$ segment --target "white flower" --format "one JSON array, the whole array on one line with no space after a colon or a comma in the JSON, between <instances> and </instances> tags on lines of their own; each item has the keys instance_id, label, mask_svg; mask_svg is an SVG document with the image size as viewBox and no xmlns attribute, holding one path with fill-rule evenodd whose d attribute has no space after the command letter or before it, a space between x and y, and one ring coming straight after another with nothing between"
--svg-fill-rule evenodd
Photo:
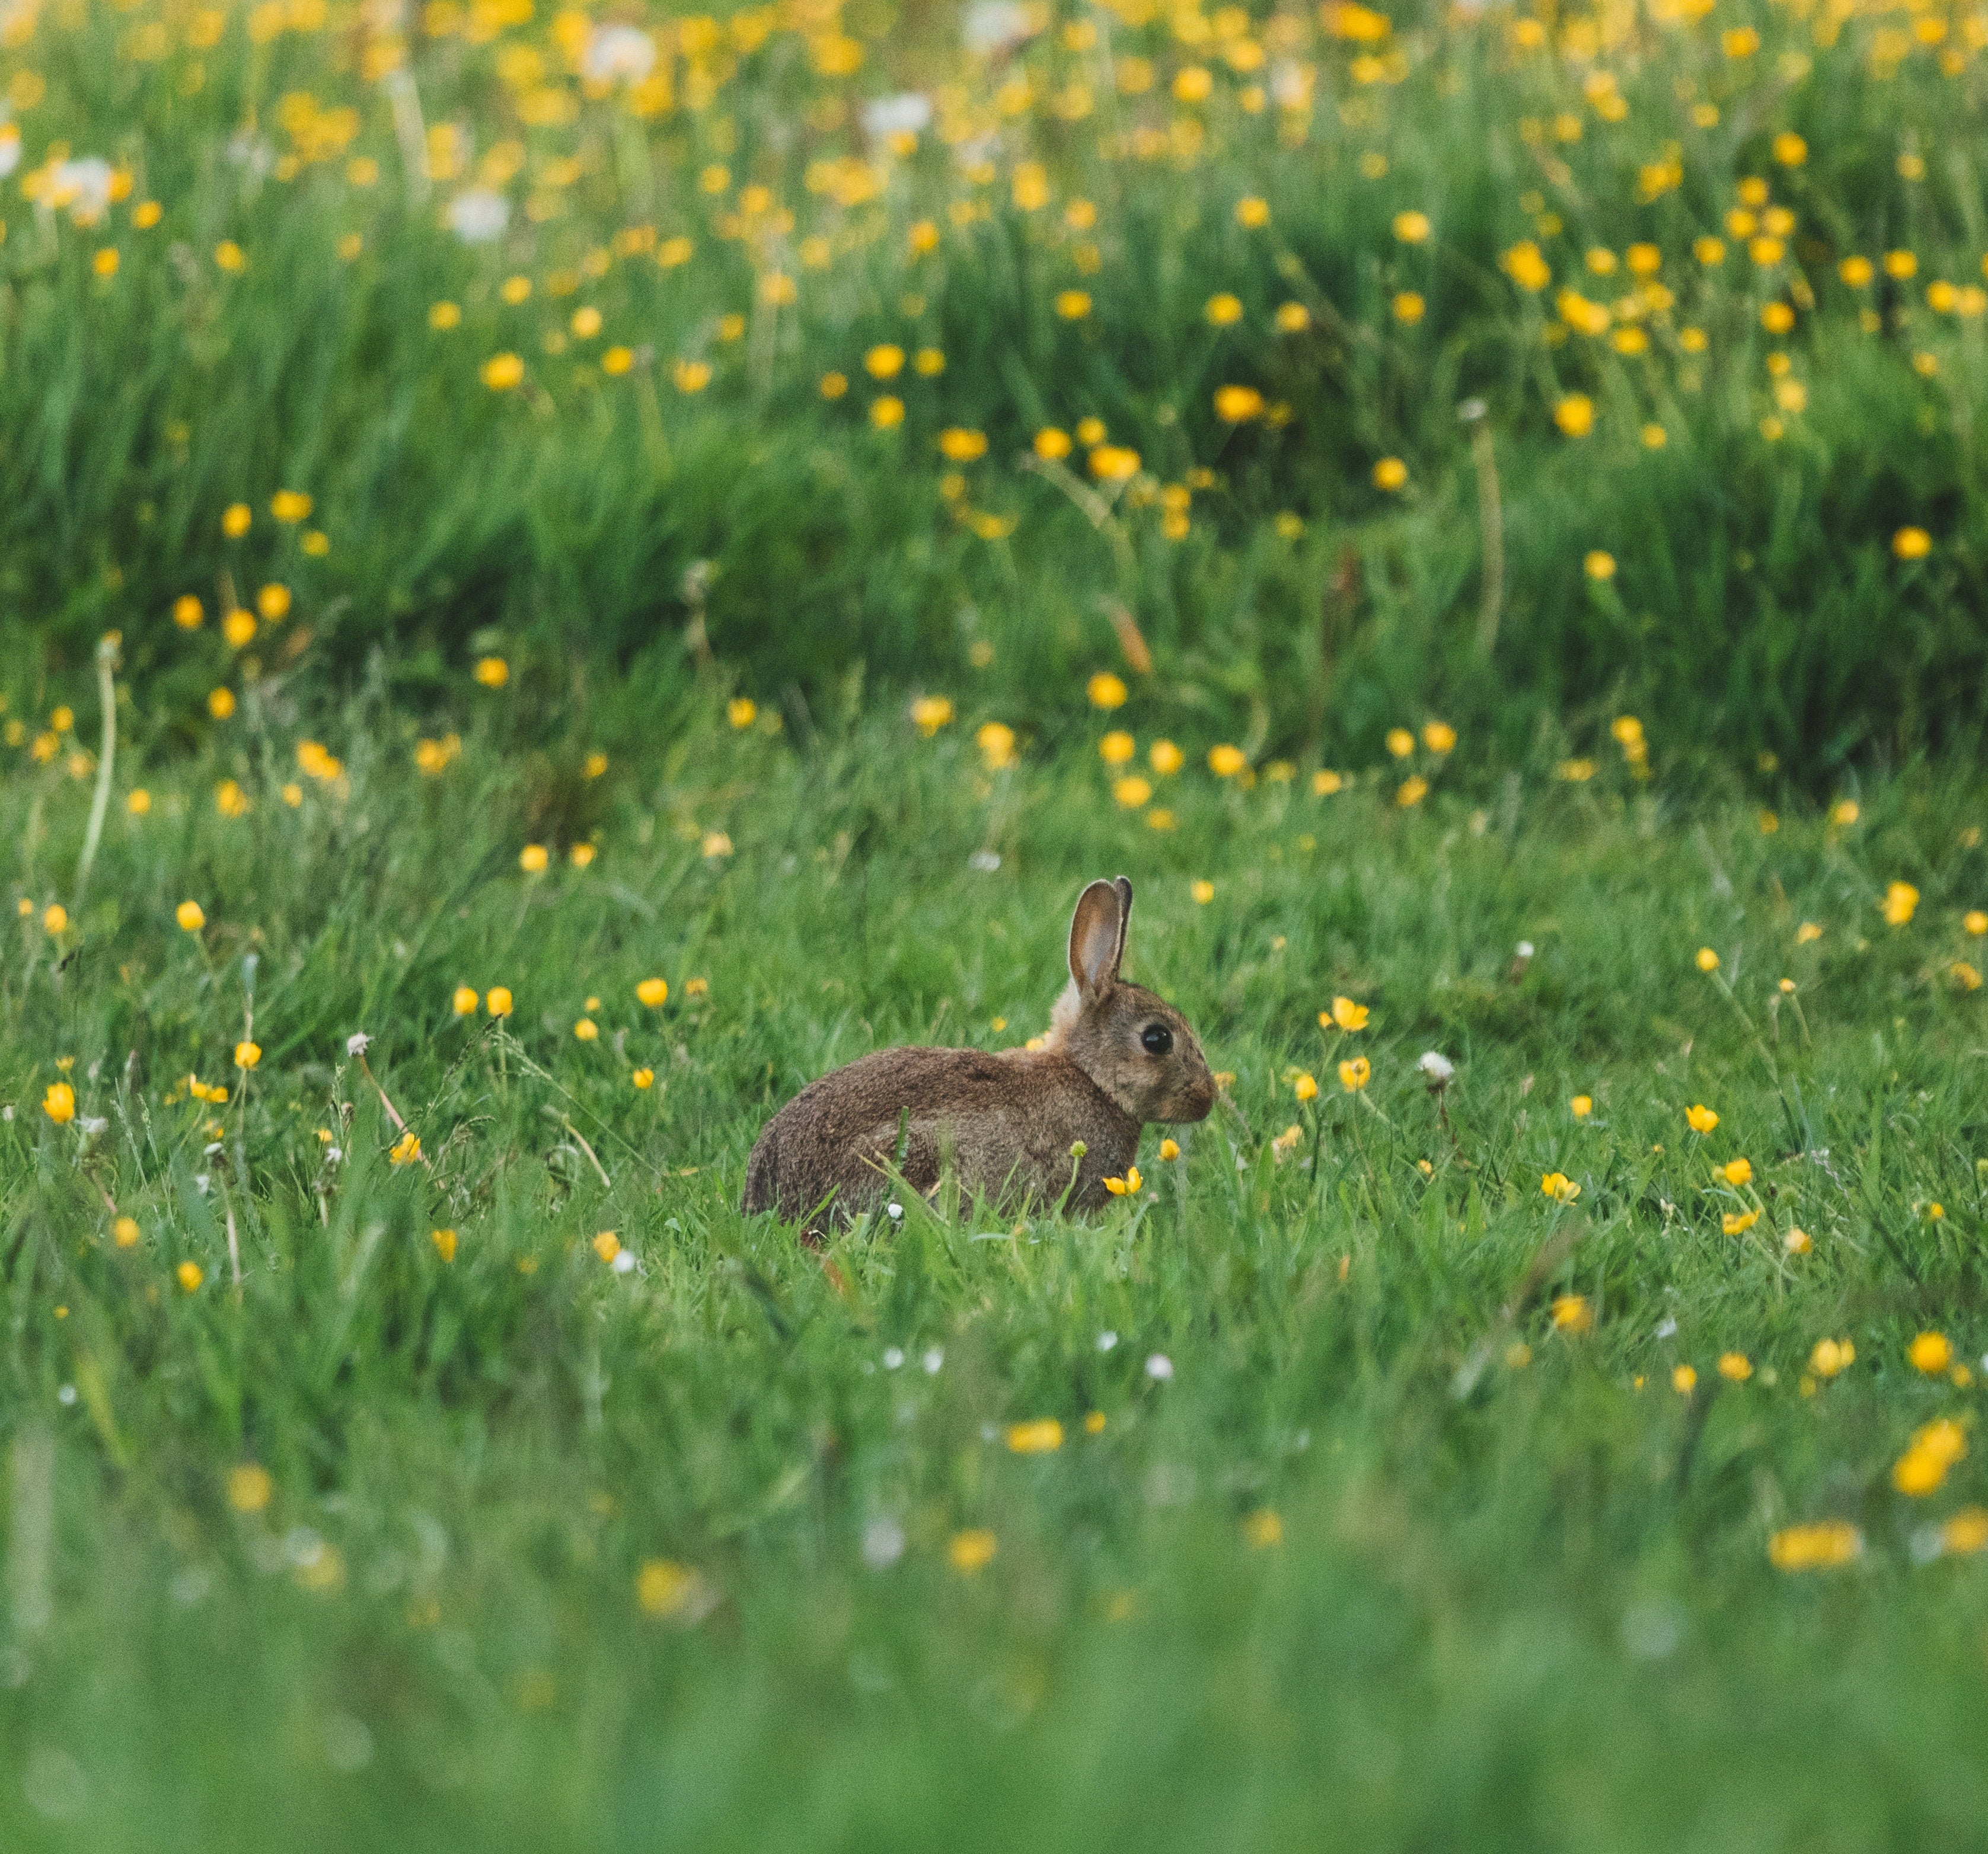
<instances>
[{"instance_id":1,"label":"white flower","mask_svg":"<svg viewBox=\"0 0 1988 1854\"><path fill-rule=\"evenodd\" d=\"M893 1201L886 1206L887 1214L894 1222L901 1220L904 1213L903 1206L901 1203Z\"/></svg>"},{"instance_id":2,"label":"white flower","mask_svg":"<svg viewBox=\"0 0 1988 1854\"><path fill-rule=\"evenodd\" d=\"M885 1516L872 1520L864 1528L861 1550L865 1563L872 1569L881 1570L893 1565L904 1553L906 1541L903 1527L894 1519Z\"/></svg>"},{"instance_id":3,"label":"white flower","mask_svg":"<svg viewBox=\"0 0 1988 1854\"><path fill-rule=\"evenodd\" d=\"M73 1406L76 1401L78 1394L75 1385L72 1383L65 1383L59 1386L57 1393L59 1402L66 1407Z\"/></svg>"},{"instance_id":4,"label":"white flower","mask_svg":"<svg viewBox=\"0 0 1988 1854\"><path fill-rule=\"evenodd\" d=\"M1657 1327L1655 1335L1659 1341L1674 1337L1678 1330L1678 1323L1675 1318L1666 1317Z\"/></svg>"},{"instance_id":5,"label":"white flower","mask_svg":"<svg viewBox=\"0 0 1988 1854\"><path fill-rule=\"evenodd\" d=\"M979 0L966 11L962 36L966 49L972 53L982 54L1005 50L1033 36L1033 29L1030 8L1012 0Z\"/></svg>"},{"instance_id":6,"label":"white flower","mask_svg":"<svg viewBox=\"0 0 1988 1854\"><path fill-rule=\"evenodd\" d=\"M100 217L108 207L113 177L111 164L103 157L92 156L65 161L56 166L50 178L48 205L58 210L67 208L79 222L87 223Z\"/></svg>"},{"instance_id":7,"label":"white flower","mask_svg":"<svg viewBox=\"0 0 1988 1854\"><path fill-rule=\"evenodd\" d=\"M1118 1341L1118 1336L1115 1331L1107 1329L1099 1333L1096 1341L1097 1348L1100 1353L1107 1353L1115 1348Z\"/></svg>"},{"instance_id":8,"label":"white flower","mask_svg":"<svg viewBox=\"0 0 1988 1854\"><path fill-rule=\"evenodd\" d=\"M886 1348L882 1355L882 1361L886 1369L894 1371L903 1365L905 1355L901 1348L893 1346Z\"/></svg>"},{"instance_id":9,"label":"white flower","mask_svg":"<svg viewBox=\"0 0 1988 1854\"><path fill-rule=\"evenodd\" d=\"M969 867L978 872L991 873L996 871L1000 868L1001 858L997 852L983 849L972 853L969 858Z\"/></svg>"},{"instance_id":10,"label":"white flower","mask_svg":"<svg viewBox=\"0 0 1988 1854\"><path fill-rule=\"evenodd\" d=\"M944 1358L943 1351L940 1348L935 1346L928 1348L922 1355L921 1362L924 1369L928 1375L936 1375L942 1367Z\"/></svg>"},{"instance_id":11,"label":"white flower","mask_svg":"<svg viewBox=\"0 0 1988 1854\"><path fill-rule=\"evenodd\" d=\"M371 1040L367 1033L357 1032L348 1037L346 1047L348 1056L357 1057L363 1055Z\"/></svg>"},{"instance_id":12,"label":"white flower","mask_svg":"<svg viewBox=\"0 0 1988 1854\"><path fill-rule=\"evenodd\" d=\"M1156 1382L1165 1382L1170 1381L1174 1375L1174 1367L1169 1358L1161 1353L1155 1353L1148 1357L1145 1363L1145 1369L1148 1375Z\"/></svg>"},{"instance_id":13,"label":"white flower","mask_svg":"<svg viewBox=\"0 0 1988 1854\"><path fill-rule=\"evenodd\" d=\"M490 188L473 188L457 195L446 209L445 224L466 244L490 243L502 235L508 225L510 208L507 198Z\"/></svg>"},{"instance_id":14,"label":"white flower","mask_svg":"<svg viewBox=\"0 0 1988 1854\"><path fill-rule=\"evenodd\" d=\"M79 1118L77 1123L79 1130L85 1135L96 1135L106 1131L108 1125L107 1118L102 1117L83 1116Z\"/></svg>"},{"instance_id":15,"label":"white flower","mask_svg":"<svg viewBox=\"0 0 1988 1854\"><path fill-rule=\"evenodd\" d=\"M863 127L868 136L880 140L901 133L919 134L928 127L934 114L931 101L920 93L908 92L874 100L864 106L862 114Z\"/></svg>"},{"instance_id":16,"label":"white flower","mask_svg":"<svg viewBox=\"0 0 1988 1854\"><path fill-rule=\"evenodd\" d=\"M1533 944L1528 940L1521 940L1517 945L1516 950L1516 956L1521 959L1529 959L1533 956L1535 950Z\"/></svg>"},{"instance_id":17,"label":"white flower","mask_svg":"<svg viewBox=\"0 0 1988 1854\"><path fill-rule=\"evenodd\" d=\"M625 1274L633 1271L637 1264L634 1252L624 1247L617 1251L610 1266L617 1274Z\"/></svg>"},{"instance_id":18,"label":"white flower","mask_svg":"<svg viewBox=\"0 0 1988 1854\"><path fill-rule=\"evenodd\" d=\"M1454 1064L1436 1051L1430 1050L1423 1054L1418 1061L1418 1067L1428 1078L1432 1085L1439 1086L1446 1085L1454 1074Z\"/></svg>"},{"instance_id":19,"label":"white flower","mask_svg":"<svg viewBox=\"0 0 1988 1854\"><path fill-rule=\"evenodd\" d=\"M590 35L580 57L582 76L594 83L639 83L650 75L657 58L656 47L648 34L631 25L597 25Z\"/></svg>"}]
</instances>

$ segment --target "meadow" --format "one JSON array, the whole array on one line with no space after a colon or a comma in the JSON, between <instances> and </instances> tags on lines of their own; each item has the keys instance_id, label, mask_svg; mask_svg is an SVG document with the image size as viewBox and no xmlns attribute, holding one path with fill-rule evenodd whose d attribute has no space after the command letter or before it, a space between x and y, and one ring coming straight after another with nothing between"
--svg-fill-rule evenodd
<instances>
[{"instance_id":1,"label":"meadow","mask_svg":"<svg viewBox=\"0 0 1988 1854\"><path fill-rule=\"evenodd\" d=\"M491 1L14 5L0 17L0 1829L8 1847L1224 1845L1857 1849L1980 1839L1988 1508L1980 1467L1988 790L1983 783L1981 15L1932 6L1666 5L1591 13L790 3L716 17ZM1154 1130L1103 1216L915 1195L816 1250L737 1204L763 1120L813 1076L894 1042L1009 1046L1045 1028L1081 884L1124 871L1136 886L1127 969L1187 1014L1223 1085L1205 1123Z\"/></svg>"}]
</instances>

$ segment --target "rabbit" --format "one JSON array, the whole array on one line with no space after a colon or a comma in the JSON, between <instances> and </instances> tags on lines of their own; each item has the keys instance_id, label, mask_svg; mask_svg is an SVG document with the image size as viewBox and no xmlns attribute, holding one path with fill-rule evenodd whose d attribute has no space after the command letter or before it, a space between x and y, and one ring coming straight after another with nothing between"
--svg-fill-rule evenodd
<instances>
[{"instance_id":1,"label":"rabbit","mask_svg":"<svg viewBox=\"0 0 1988 1854\"><path fill-rule=\"evenodd\" d=\"M1069 942L1070 982L1055 1006L1050 1029L1035 1049L894 1048L877 1052L812 1082L764 1127L748 1159L742 1208L748 1215L772 1209L789 1219L812 1217L827 1203L829 1216L848 1220L874 1206L890 1182L883 1168L894 1165L911 1188L929 1193L949 1159L962 1186L998 1199L1022 1199L1091 1211L1110 1201L1104 1179L1123 1176L1134 1162L1143 1123L1199 1122L1211 1111L1217 1088L1192 1029L1157 995L1119 978L1132 898L1132 884L1124 877L1089 883L1074 909Z\"/></svg>"}]
</instances>

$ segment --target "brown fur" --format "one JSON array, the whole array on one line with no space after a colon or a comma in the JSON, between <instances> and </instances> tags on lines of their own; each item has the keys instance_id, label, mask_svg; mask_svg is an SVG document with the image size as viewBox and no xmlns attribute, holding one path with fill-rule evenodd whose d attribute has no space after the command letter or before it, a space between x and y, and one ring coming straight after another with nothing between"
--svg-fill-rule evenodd
<instances>
[{"instance_id":1,"label":"brown fur","mask_svg":"<svg viewBox=\"0 0 1988 1854\"><path fill-rule=\"evenodd\" d=\"M1070 1207L1092 1210L1110 1201L1103 1182L1132 1166L1144 1122L1199 1121L1212 1107L1215 1088L1195 1034L1178 1013L1150 991L1119 979L1132 887L1124 877L1087 886L1072 918L1070 980L1040 1048L998 1051L913 1047L877 1051L803 1088L763 1129L748 1159L743 1209L806 1218L831 1199L830 1215L847 1220L874 1205L888 1182L883 1168L895 1164L911 1189L929 1192L949 1162L963 1187L995 1198L1054 1203L1068 1191ZM1171 1033L1172 1050L1156 1055L1143 1047L1143 1033L1156 1024ZM1073 1161L1070 1147L1080 1140L1087 1150Z\"/></svg>"}]
</instances>

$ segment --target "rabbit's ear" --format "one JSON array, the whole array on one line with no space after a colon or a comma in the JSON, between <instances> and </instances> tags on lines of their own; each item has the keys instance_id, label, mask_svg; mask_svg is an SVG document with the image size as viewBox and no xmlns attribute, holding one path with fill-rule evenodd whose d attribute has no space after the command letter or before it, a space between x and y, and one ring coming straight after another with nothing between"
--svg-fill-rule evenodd
<instances>
[{"instance_id":1,"label":"rabbit's ear","mask_svg":"<svg viewBox=\"0 0 1988 1854\"><path fill-rule=\"evenodd\" d=\"M1080 896L1073 918L1068 955L1072 981L1080 996L1087 1001L1103 995L1115 982L1123 946L1126 904L1129 895L1129 884L1124 893L1111 882L1099 880L1089 884Z\"/></svg>"}]
</instances>

